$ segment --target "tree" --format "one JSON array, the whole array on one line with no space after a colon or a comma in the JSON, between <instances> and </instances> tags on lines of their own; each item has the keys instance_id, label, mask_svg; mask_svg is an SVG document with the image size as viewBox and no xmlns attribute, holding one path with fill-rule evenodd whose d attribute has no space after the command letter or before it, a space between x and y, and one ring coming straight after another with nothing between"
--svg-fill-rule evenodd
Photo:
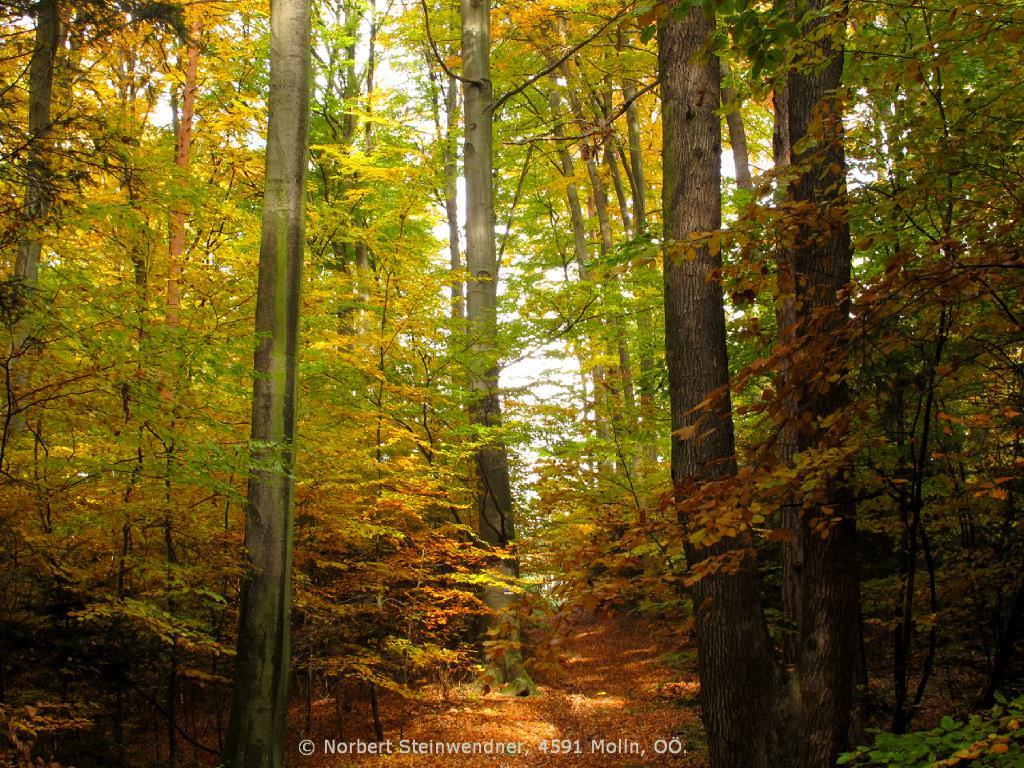
<instances>
[{"instance_id":1,"label":"tree","mask_svg":"<svg viewBox=\"0 0 1024 768\"><path fill-rule=\"evenodd\" d=\"M650 2L641 10L592 2L491 3L490 69L467 78L478 94L473 131L493 120L492 170L476 176L493 200L472 325L458 307L466 275L459 231L462 149L459 4L430 0L374 10L372 0L321 0L313 14L308 179L298 380L303 408L289 435L252 441L251 385L264 175L270 20L260 3L203 2L201 42L184 0L18 0L0 4L0 259L9 279L0 283L1 376L7 378L0 436L0 752L20 765L178 766L216 761L224 750L243 580L243 668L237 710L275 693L262 742L240 760L278 759L284 674L289 674L289 733L393 736L410 703L444 699L480 674L481 643L501 680L523 659L557 691L585 693L580 678L555 671L581 611L679 637L671 677L702 670L701 693L715 765L825 766L865 725L906 732L1002 698L1024 677L1024 478L1023 270L1024 72L1019 55L1024 3L918 2ZM245 510L248 475L274 493L295 474L292 608L261 595L286 595L288 498ZM48 122L40 119L45 12L59 20ZM978 760L1013 765L1018 730L1006 711ZM904 759L877 752L955 738L944 728L858 750L856 765ZM715 173L721 147L747 145L753 189ZM276 305L288 325L288 286L266 302L266 277L289 274L286 219L284 248L265 276L260 321ZM480 457L505 459L489 500L481 491ZM28 244L39 244L35 287L15 277ZM508 729L537 732L520 705L508 707ZM594 645L593 663L622 668L614 647ZM278 334L264 322L259 340L273 367ZM280 548L257 539L261 523L278 525ZM602 714L584 706L573 729L585 732ZM656 69L658 20L665 21L662 79ZM46 196L45 216L29 200L29 181ZM675 488L661 470L675 442ZM256 387L265 395L279 380L262 372ZM513 527L478 517L514 513ZM289 661L277 642L290 623ZM249 569L242 535L250 516Z\"/></svg>"},{"instance_id":2,"label":"tree","mask_svg":"<svg viewBox=\"0 0 1024 768\"><path fill-rule=\"evenodd\" d=\"M445 81L446 85L444 103L445 124L444 135L444 202L448 231L450 266L452 274L451 291L451 316L461 324L465 314L465 300L462 276L463 267L461 249L460 230L458 218L458 195L457 191L458 171L457 123L459 114L458 91L458 82L455 77L446 74Z\"/></svg>"},{"instance_id":3,"label":"tree","mask_svg":"<svg viewBox=\"0 0 1024 768\"><path fill-rule=\"evenodd\" d=\"M52 130L51 121L52 96L54 81L54 70L60 33L60 18L57 0L44 0L35 7L37 20L35 43L29 70L29 137L30 145L25 196L24 218L29 228L41 226L49 208L52 181L49 177L47 142ZM42 243L37 232L27 231L20 241L14 275L29 287L36 287Z\"/></svg>"},{"instance_id":4,"label":"tree","mask_svg":"<svg viewBox=\"0 0 1024 768\"><path fill-rule=\"evenodd\" d=\"M458 185L459 170L458 166L459 81L453 72L435 72L433 54L428 50L425 56L429 86L429 98L438 141L441 145L443 165L443 187L440 193L443 199L448 236L449 264L451 272L451 317L459 328L465 319L465 299L462 275L463 271L459 218ZM441 106L443 96L443 122Z\"/></svg>"},{"instance_id":5,"label":"tree","mask_svg":"<svg viewBox=\"0 0 1024 768\"><path fill-rule=\"evenodd\" d=\"M304 251L305 189L309 121L310 9L309 0L276 0L271 9L271 63L264 202L256 315L257 347L255 354L252 420L253 453L247 493L245 547L251 568L242 586L234 693L225 751L225 764L233 768L280 768L284 758L290 654L291 569L293 552L294 470L297 358L302 264Z\"/></svg>"},{"instance_id":6,"label":"tree","mask_svg":"<svg viewBox=\"0 0 1024 768\"><path fill-rule=\"evenodd\" d=\"M662 86L663 118L665 343L673 435L671 465L673 483L679 495L709 483L726 481L737 472L729 383L725 317L719 258L700 237L721 227L721 176L720 75L718 59L707 50L716 22L701 9L677 6L659 29L659 65ZM750 535L734 531L709 546L692 535L686 552L690 567L713 565L692 587L704 720L713 767L768 766L776 671L762 608ZM682 519L681 524L694 533L706 523Z\"/></svg>"},{"instance_id":7,"label":"tree","mask_svg":"<svg viewBox=\"0 0 1024 768\"><path fill-rule=\"evenodd\" d=\"M846 208L846 164L843 143L843 35L846 13L831 11L825 0L812 0L802 7L798 62L787 83L788 142L796 175L789 188L789 200L800 219L792 253L787 255L791 272L798 345L817 350L816 363L827 374L812 387L804 375L790 403L789 423L806 426L795 430L797 451L827 448L833 438L830 421L841 431L842 420L835 419L847 402L845 348L833 335L849 318L852 246ZM855 507L842 472L827 478L824 498L802 497L795 538L799 543L799 572L788 576L799 579L797 724L800 738L799 763L806 768L824 768L831 765L847 743L858 654L858 615L859 593L855 545Z\"/></svg>"},{"instance_id":8,"label":"tree","mask_svg":"<svg viewBox=\"0 0 1024 768\"><path fill-rule=\"evenodd\" d=\"M642 234L646 225L646 187L639 112L637 101L637 84L631 75L624 75L622 83L623 98L626 104L626 112L629 147L627 168L633 194L633 215L634 235ZM617 47L626 48L628 44L627 35L621 27L617 31Z\"/></svg>"},{"instance_id":9,"label":"tree","mask_svg":"<svg viewBox=\"0 0 1024 768\"><path fill-rule=\"evenodd\" d=\"M481 443L476 454L478 477L478 520L480 537L491 547L508 548L515 539L513 500L510 485L507 449L495 432L501 428L501 403L499 389L500 365L496 355L498 269L496 248L493 178L493 120L494 100L490 69L490 0L462 0L462 28L464 143L464 172L466 183L466 211L467 323L472 342L470 422L481 430ZM518 646L518 631L514 617L508 614L515 608L509 584L495 584L484 587L483 598L491 612L490 629L495 636L507 631L510 642L490 672L494 682L508 692L520 695L533 689ZM518 576L518 560L514 558L500 560L496 571L507 580Z\"/></svg>"},{"instance_id":10,"label":"tree","mask_svg":"<svg viewBox=\"0 0 1024 768\"><path fill-rule=\"evenodd\" d=\"M733 87L727 87L723 86L721 90L722 102L728 128L730 147L732 151L735 171L736 186L750 193L753 188L745 128L742 115L741 104ZM723 59L721 65L721 74L723 79L731 77L731 71Z\"/></svg>"},{"instance_id":11,"label":"tree","mask_svg":"<svg viewBox=\"0 0 1024 768\"><path fill-rule=\"evenodd\" d=\"M36 27L35 42L29 67L28 88L29 93L28 136L29 148L26 166L26 178L22 218L24 229L19 240L13 277L24 291L22 299L31 302L31 293L37 288L42 244L40 229L44 224L51 204L53 185L50 163L51 112L55 65L60 38L60 10L57 0L42 0L36 7ZM18 403L19 390L27 384L27 373L22 360L11 377L9 397L12 408L12 425L16 430L25 424L24 406ZM23 317L15 328L11 344L13 358L23 357L30 332L29 318Z\"/></svg>"}]
</instances>

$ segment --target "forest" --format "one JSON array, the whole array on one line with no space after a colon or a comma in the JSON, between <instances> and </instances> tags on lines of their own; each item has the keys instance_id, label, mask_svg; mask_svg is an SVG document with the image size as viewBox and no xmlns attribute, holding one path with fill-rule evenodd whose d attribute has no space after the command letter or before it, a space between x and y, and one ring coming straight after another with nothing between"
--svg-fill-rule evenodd
<instances>
[{"instance_id":1,"label":"forest","mask_svg":"<svg viewBox=\"0 0 1024 768\"><path fill-rule=\"evenodd\" d=\"M316 768L570 766L714 768L1024 767L1024 0L0 0L0 766L14 768Z\"/></svg>"}]
</instances>

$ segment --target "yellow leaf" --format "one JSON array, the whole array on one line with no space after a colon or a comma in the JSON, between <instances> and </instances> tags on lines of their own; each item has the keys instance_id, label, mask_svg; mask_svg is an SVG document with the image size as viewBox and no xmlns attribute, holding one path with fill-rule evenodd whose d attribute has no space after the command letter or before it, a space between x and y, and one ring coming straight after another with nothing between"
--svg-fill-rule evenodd
<instances>
[{"instance_id":1,"label":"yellow leaf","mask_svg":"<svg viewBox=\"0 0 1024 768\"><path fill-rule=\"evenodd\" d=\"M691 439L696 436L698 429L697 425L687 425L673 432L673 435L678 437L680 441L683 441Z\"/></svg>"}]
</instances>

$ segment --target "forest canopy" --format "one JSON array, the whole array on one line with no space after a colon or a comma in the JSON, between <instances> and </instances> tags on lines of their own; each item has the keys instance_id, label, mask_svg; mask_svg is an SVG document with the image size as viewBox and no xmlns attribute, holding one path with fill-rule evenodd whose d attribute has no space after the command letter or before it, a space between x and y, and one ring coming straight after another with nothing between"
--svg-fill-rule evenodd
<instances>
[{"instance_id":1,"label":"forest canopy","mask_svg":"<svg viewBox=\"0 0 1024 768\"><path fill-rule=\"evenodd\" d=\"M510 765L546 765L584 758L624 766L1020 765L1024 758L1024 527L1017 513L1024 495L1024 3L1019 0L240 0L9 0L0 11L0 766L379 766L381 745L404 736L461 743L465 734L525 744ZM644 728L645 754L607 756L627 727ZM324 754L325 738L379 745L358 759ZM484 765L476 756L420 756L408 765Z\"/></svg>"}]
</instances>

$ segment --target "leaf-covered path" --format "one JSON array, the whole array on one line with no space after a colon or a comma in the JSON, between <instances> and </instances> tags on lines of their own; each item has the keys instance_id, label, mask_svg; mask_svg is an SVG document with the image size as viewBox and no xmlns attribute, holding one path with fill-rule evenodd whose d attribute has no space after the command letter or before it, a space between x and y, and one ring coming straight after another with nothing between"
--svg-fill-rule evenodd
<instances>
[{"instance_id":1,"label":"leaf-covered path","mask_svg":"<svg viewBox=\"0 0 1024 768\"><path fill-rule=\"evenodd\" d=\"M701 752L702 734L695 697L694 672L682 673L664 663L664 655L673 651L671 640L645 624L616 619L589 619L570 630L563 657L564 673L539 678L543 695L530 698L513 698L456 691L447 704L438 700L403 716L404 723L391 723L385 735L390 741L390 755L358 758L323 755L323 737L313 736L317 754L301 760L299 765L323 768L390 766L468 768L558 766L603 766L629 768L641 766L675 766L690 768L706 765ZM481 754L482 745L516 742L525 747L522 755ZM414 744L427 754L402 750L403 743L410 750ZM570 750L570 754L557 754L560 746ZM477 753L462 754L467 747Z\"/></svg>"}]
</instances>

